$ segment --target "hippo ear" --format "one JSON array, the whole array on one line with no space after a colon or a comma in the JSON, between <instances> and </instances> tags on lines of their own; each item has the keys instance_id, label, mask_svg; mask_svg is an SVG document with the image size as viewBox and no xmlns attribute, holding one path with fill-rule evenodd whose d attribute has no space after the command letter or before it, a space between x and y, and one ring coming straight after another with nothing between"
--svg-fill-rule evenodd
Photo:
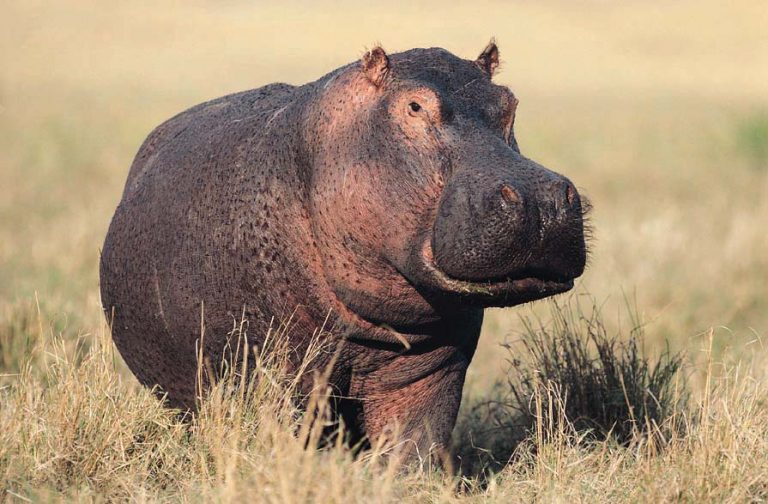
<instances>
[{"instance_id":1,"label":"hippo ear","mask_svg":"<svg viewBox=\"0 0 768 504\"><path fill-rule=\"evenodd\" d=\"M491 78L499 65L499 51L494 38L492 38L490 42L474 62L474 64Z\"/></svg>"},{"instance_id":2,"label":"hippo ear","mask_svg":"<svg viewBox=\"0 0 768 504\"><path fill-rule=\"evenodd\" d=\"M376 46L365 54L362 58L361 63L361 67L366 76L375 86L380 87L383 83L390 69L389 59L383 48Z\"/></svg>"}]
</instances>

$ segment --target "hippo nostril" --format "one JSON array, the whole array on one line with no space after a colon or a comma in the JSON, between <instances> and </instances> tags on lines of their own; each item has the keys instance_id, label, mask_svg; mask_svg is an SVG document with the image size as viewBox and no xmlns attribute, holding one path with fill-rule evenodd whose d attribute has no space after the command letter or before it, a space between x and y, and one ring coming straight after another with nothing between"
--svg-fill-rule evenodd
<instances>
[{"instance_id":1,"label":"hippo nostril","mask_svg":"<svg viewBox=\"0 0 768 504\"><path fill-rule=\"evenodd\" d=\"M502 185L501 190L502 197L509 203L520 203L521 201L519 194L513 189L507 185Z\"/></svg>"}]
</instances>

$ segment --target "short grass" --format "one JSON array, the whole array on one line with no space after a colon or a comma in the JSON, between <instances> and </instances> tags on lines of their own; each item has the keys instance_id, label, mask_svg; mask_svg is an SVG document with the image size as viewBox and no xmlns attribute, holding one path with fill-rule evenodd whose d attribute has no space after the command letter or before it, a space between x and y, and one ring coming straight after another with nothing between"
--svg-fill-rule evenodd
<instances>
[{"instance_id":1,"label":"short grass","mask_svg":"<svg viewBox=\"0 0 768 504\"><path fill-rule=\"evenodd\" d=\"M0 490L5 500L110 499L193 501L255 499L274 502L447 501L759 501L768 499L768 356L763 342L768 330L768 197L766 118L768 114L768 12L762 2L746 0L724 6L715 1L643 2L412 2L407 4L339 2L324 6L309 2L72 2L9 1L0 6ZM249 398L224 394L206 403L203 414L190 425L164 409L138 385L112 349L99 307L97 267L99 249L133 155L150 128L183 108L209 98L275 81L305 82L357 57L377 40L390 50L439 45L470 58L494 35L499 39L504 63L498 80L511 86L521 100L516 129L524 153L571 178L592 199L595 234L589 268L574 296L598 302L604 334L626 345L638 321L645 331L638 352L651 365L666 353L683 356L680 376L691 396L668 416L679 427L666 432L663 440L634 433L623 441L586 434L568 413L569 402L561 387L543 380L529 399L534 428L520 440L481 407L510 393L509 381L544 369L526 354L527 320L543 320L545 336L557 335L558 319L545 302L510 310L490 310L467 383L455 447L465 458L463 482L438 470L406 474L377 451L356 459L342 447L308 451L299 432L305 421L286 401L286 381L255 390ZM577 324L574 334L589 342L589 332ZM632 299L638 309L626 311L625 299ZM508 360L521 362L512 374Z\"/></svg>"}]
</instances>

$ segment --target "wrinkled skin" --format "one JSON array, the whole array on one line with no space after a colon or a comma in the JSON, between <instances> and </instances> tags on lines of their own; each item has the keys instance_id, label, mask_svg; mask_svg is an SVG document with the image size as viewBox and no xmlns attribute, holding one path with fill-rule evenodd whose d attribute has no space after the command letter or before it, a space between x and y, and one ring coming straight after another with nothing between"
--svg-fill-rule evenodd
<instances>
[{"instance_id":1,"label":"wrinkled skin","mask_svg":"<svg viewBox=\"0 0 768 504\"><path fill-rule=\"evenodd\" d=\"M202 353L214 366L221 361L234 322L246 315L250 342L257 345L273 319L280 320L292 315L291 341L299 357L330 312L333 323L326 342L337 356L330 380L338 396L337 412L355 435L376 439L397 423L415 453L447 446L459 406L465 374L477 344L485 306L511 306L567 291L584 269L586 255L580 195L569 181L521 155L512 130L517 100L507 88L491 83L499 52L491 43L476 61L463 60L442 49L416 49L389 56L377 47L362 59L301 87L274 84L199 104L164 123L149 135L136 157L104 245L101 262L101 296L118 349L139 380L147 386L158 385L172 407L194 408L201 309L207 325Z\"/></svg>"}]
</instances>

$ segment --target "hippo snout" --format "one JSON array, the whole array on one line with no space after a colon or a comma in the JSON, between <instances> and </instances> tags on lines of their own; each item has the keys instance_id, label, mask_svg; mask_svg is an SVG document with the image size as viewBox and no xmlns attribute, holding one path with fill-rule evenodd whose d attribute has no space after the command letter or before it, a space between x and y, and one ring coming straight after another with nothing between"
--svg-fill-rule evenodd
<instances>
[{"instance_id":1,"label":"hippo snout","mask_svg":"<svg viewBox=\"0 0 768 504\"><path fill-rule=\"evenodd\" d=\"M452 278L475 282L484 282L531 277L547 280L568 281L582 274L586 260L582 204L580 194L569 180L532 162L525 162L504 170L468 171L459 174L447 184L440 203L433 229L432 246L435 262L439 269Z\"/></svg>"}]
</instances>

